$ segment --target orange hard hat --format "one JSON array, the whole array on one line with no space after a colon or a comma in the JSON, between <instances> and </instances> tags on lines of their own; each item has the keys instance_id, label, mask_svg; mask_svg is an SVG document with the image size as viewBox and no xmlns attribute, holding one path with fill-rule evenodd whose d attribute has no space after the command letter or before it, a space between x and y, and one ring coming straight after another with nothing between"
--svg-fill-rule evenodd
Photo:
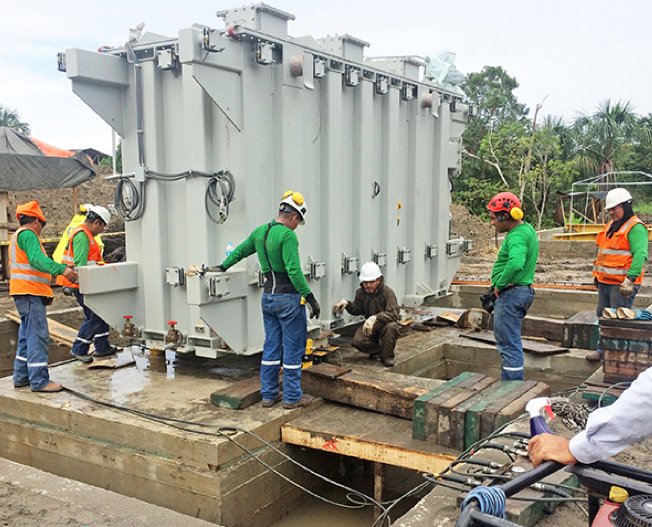
<instances>
[{"instance_id":1,"label":"orange hard hat","mask_svg":"<svg viewBox=\"0 0 652 527\"><path fill-rule=\"evenodd\" d=\"M514 207L521 209L521 203L517 196L510 192L500 192L491 198L487 206L488 210L495 213L500 212L510 212Z\"/></svg>"},{"instance_id":2,"label":"orange hard hat","mask_svg":"<svg viewBox=\"0 0 652 527\"><path fill-rule=\"evenodd\" d=\"M26 216L35 217L39 219L40 221L45 222L46 220L37 200L34 200L24 204L19 204L16 208L16 217L18 220L20 216Z\"/></svg>"}]
</instances>

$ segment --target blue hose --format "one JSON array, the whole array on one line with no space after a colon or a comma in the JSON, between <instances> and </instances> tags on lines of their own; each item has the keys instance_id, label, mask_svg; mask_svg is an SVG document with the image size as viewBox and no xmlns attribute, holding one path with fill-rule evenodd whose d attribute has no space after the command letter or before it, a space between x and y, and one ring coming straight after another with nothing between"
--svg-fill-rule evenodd
<instances>
[{"instance_id":1,"label":"blue hose","mask_svg":"<svg viewBox=\"0 0 652 527\"><path fill-rule=\"evenodd\" d=\"M500 486L480 486L471 490L460 506L463 510L474 498L478 502L480 511L487 514L503 519L505 519L506 510L506 496L503 490Z\"/></svg>"}]
</instances>

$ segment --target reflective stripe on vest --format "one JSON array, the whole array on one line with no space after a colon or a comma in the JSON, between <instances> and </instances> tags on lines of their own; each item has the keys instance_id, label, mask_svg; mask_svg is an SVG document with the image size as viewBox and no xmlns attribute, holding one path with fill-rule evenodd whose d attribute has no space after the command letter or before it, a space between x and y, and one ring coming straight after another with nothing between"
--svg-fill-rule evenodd
<instances>
[{"instance_id":1,"label":"reflective stripe on vest","mask_svg":"<svg viewBox=\"0 0 652 527\"><path fill-rule=\"evenodd\" d=\"M613 222L609 222L596 238L596 242L598 246L598 252L593 269L593 276L601 283L618 285L623 282L630 268L632 261L632 255L627 237L631 229L638 223L642 223L637 216L634 215L626 222L621 227L611 238L607 238L606 234ZM642 283L644 272L635 280L635 284Z\"/></svg>"},{"instance_id":2,"label":"reflective stripe on vest","mask_svg":"<svg viewBox=\"0 0 652 527\"><path fill-rule=\"evenodd\" d=\"M32 230L25 227L20 227L13 235L10 243L9 252L10 282L10 295L30 295L52 297L53 293L50 285L52 277L49 273L43 272L36 269L30 263L26 252L18 246L18 237L20 233L26 230ZM47 257L47 254L38 235L41 252Z\"/></svg>"},{"instance_id":3,"label":"reflective stripe on vest","mask_svg":"<svg viewBox=\"0 0 652 527\"><path fill-rule=\"evenodd\" d=\"M91 262L102 262L102 257L100 248L95 240L93 235L87 227L83 224L74 229L70 235L68 246L64 252L62 258L62 263L70 266L74 266L74 256L73 241L76 235L81 232L84 232L89 243L89 251L86 263ZM66 279L63 275L57 276L57 284L66 287L79 289L79 284L75 284Z\"/></svg>"}]
</instances>

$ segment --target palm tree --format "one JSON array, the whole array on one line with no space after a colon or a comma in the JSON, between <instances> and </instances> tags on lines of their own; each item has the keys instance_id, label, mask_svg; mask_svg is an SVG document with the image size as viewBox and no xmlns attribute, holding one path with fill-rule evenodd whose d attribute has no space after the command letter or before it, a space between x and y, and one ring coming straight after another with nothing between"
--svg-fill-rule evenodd
<instances>
[{"instance_id":1,"label":"palm tree","mask_svg":"<svg viewBox=\"0 0 652 527\"><path fill-rule=\"evenodd\" d=\"M638 142L638 117L635 113L633 105L628 101L619 101L614 104L608 99L598 105L594 114L580 115L575 121L573 127L577 135L577 158L581 169L588 175L601 174L623 169L625 161L625 157L629 148Z\"/></svg>"},{"instance_id":2,"label":"palm tree","mask_svg":"<svg viewBox=\"0 0 652 527\"><path fill-rule=\"evenodd\" d=\"M11 110L8 108L0 105L0 126L8 127L26 135L30 135L30 128L29 124L21 121L17 111L15 110Z\"/></svg>"}]
</instances>

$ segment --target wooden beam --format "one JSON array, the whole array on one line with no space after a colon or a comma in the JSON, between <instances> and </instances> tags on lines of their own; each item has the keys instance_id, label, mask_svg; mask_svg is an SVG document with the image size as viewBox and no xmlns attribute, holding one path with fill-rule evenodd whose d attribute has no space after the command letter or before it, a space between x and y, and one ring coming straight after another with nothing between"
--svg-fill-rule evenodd
<instances>
[{"instance_id":1,"label":"wooden beam","mask_svg":"<svg viewBox=\"0 0 652 527\"><path fill-rule=\"evenodd\" d=\"M55 320L49 318L47 319L50 337L56 342L63 345L71 346L76 338L78 331L75 329L60 323ZM19 324L20 324L20 317L16 311L10 310L5 313L5 317ZM94 349L94 344L90 345L89 353L92 353Z\"/></svg>"},{"instance_id":2,"label":"wooden beam","mask_svg":"<svg viewBox=\"0 0 652 527\"><path fill-rule=\"evenodd\" d=\"M281 431L282 442L324 451L429 473L439 473L457 457L433 442L427 442L411 439L411 423L398 417L379 414L335 404L326 404L282 426Z\"/></svg>"},{"instance_id":3,"label":"wooden beam","mask_svg":"<svg viewBox=\"0 0 652 527\"><path fill-rule=\"evenodd\" d=\"M522 335L532 337L541 337L551 341L557 341L561 342L563 338L565 320L561 319L556 319L545 317L526 316L522 322Z\"/></svg>"},{"instance_id":4,"label":"wooden beam","mask_svg":"<svg viewBox=\"0 0 652 527\"><path fill-rule=\"evenodd\" d=\"M374 462L374 500L378 503L382 503L382 498L384 482L385 465L382 463ZM374 506L374 523L379 518L382 513L382 508L379 506Z\"/></svg>"},{"instance_id":5,"label":"wooden beam","mask_svg":"<svg viewBox=\"0 0 652 527\"><path fill-rule=\"evenodd\" d=\"M393 415L407 419L412 419L414 403L416 399L444 382L440 380L383 374L376 376L354 372L345 373L333 379L323 377L317 369L322 365L318 365L303 371L302 387L305 392L323 399L346 404L360 408Z\"/></svg>"}]
</instances>

